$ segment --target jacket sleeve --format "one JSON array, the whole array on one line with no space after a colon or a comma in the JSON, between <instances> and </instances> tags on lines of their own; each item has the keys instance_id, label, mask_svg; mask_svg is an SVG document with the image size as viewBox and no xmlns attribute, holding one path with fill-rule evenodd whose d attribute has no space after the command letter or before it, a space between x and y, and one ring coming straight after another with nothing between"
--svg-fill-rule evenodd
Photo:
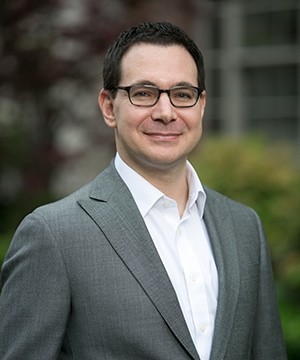
<instances>
[{"instance_id":1,"label":"jacket sleeve","mask_svg":"<svg viewBox=\"0 0 300 360\"><path fill-rule=\"evenodd\" d=\"M260 239L260 278L258 299L256 317L256 325L253 338L253 349L252 360L287 360L286 350L283 338L276 293L271 261L268 247L260 220L256 214Z\"/></svg>"},{"instance_id":2,"label":"jacket sleeve","mask_svg":"<svg viewBox=\"0 0 300 360\"><path fill-rule=\"evenodd\" d=\"M1 276L2 291L0 298L0 360L17 360L26 358L32 360L52 360L57 358L63 338L70 309L70 289L67 274L62 257L54 237L43 218L36 214L30 214L20 225L12 241L3 265Z\"/></svg>"}]
</instances>

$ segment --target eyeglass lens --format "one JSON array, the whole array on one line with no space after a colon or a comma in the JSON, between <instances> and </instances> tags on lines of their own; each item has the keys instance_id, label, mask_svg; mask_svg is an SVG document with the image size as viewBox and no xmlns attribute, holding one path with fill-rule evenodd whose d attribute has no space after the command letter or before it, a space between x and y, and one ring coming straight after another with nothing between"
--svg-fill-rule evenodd
<instances>
[{"instance_id":1,"label":"eyeglass lens","mask_svg":"<svg viewBox=\"0 0 300 360\"><path fill-rule=\"evenodd\" d=\"M194 106L198 99L199 95L198 89L191 87L175 87L168 90L161 90L153 86L137 85L131 87L129 93L130 100L133 105L142 106L151 106L155 104L158 100L162 92L167 92L169 96L171 102L174 106L179 107L185 107Z\"/></svg>"}]
</instances>

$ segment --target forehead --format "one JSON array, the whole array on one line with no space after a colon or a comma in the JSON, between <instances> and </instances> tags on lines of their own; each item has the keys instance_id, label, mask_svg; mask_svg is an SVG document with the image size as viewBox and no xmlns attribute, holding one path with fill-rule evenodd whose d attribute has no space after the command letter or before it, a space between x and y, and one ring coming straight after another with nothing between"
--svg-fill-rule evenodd
<instances>
[{"instance_id":1,"label":"forehead","mask_svg":"<svg viewBox=\"0 0 300 360\"><path fill-rule=\"evenodd\" d=\"M155 84L173 84L181 82L189 82L197 87L197 69L195 61L191 55L183 46L177 45L168 45L146 44L135 44L125 53L121 61L121 82L127 82L127 84L142 81L149 81Z\"/></svg>"}]
</instances>

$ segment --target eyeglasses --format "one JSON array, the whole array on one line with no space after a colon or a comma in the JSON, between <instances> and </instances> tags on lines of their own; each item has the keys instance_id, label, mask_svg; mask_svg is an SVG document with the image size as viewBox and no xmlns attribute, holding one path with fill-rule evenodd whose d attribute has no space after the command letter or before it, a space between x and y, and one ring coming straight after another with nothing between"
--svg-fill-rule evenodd
<instances>
[{"instance_id":1,"label":"eyeglasses","mask_svg":"<svg viewBox=\"0 0 300 360\"><path fill-rule=\"evenodd\" d=\"M191 86L179 86L173 87L169 89L160 89L154 86L150 85L139 85L125 86L119 86L114 89L123 90L127 92L129 100L133 105L141 107L150 107L155 105L158 101L162 93L167 93L171 103L175 107L180 108L184 108L193 107L197 102L203 90L197 87Z\"/></svg>"}]
</instances>

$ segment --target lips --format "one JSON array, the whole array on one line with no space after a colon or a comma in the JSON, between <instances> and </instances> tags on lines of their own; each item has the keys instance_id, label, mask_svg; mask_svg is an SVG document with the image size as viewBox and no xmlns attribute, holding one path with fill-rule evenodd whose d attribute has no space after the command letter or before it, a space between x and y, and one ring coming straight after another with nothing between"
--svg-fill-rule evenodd
<instances>
[{"instance_id":1,"label":"lips","mask_svg":"<svg viewBox=\"0 0 300 360\"><path fill-rule=\"evenodd\" d=\"M164 141L172 141L177 140L181 133L167 132L145 132L144 134L155 140Z\"/></svg>"},{"instance_id":2,"label":"lips","mask_svg":"<svg viewBox=\"0 0 300 360\"><path fill-rule=\"evenodd\" d=\"M160 122L143 123L143 126L141 126L140 131L142 131L144 135L154 140L167 141L172 141L177 140L184 132L185 134L185 124L182 122L178 121L176 122L171 122L167 124L164 124Z\"/></svg>"},{"instance_id":3,"label":"lips","mask_svg":"<svg viewBox=\"0 0 300 360\"><path fill-rule=\"evenodd\" d=\"M145 132L146 135L153 136L163 136L161 137L167 136L165 137L174 136L178 136L182 134L180 133L176 133L166 132L168 133L160 132Z\"/></svg>"}]
</instances>

